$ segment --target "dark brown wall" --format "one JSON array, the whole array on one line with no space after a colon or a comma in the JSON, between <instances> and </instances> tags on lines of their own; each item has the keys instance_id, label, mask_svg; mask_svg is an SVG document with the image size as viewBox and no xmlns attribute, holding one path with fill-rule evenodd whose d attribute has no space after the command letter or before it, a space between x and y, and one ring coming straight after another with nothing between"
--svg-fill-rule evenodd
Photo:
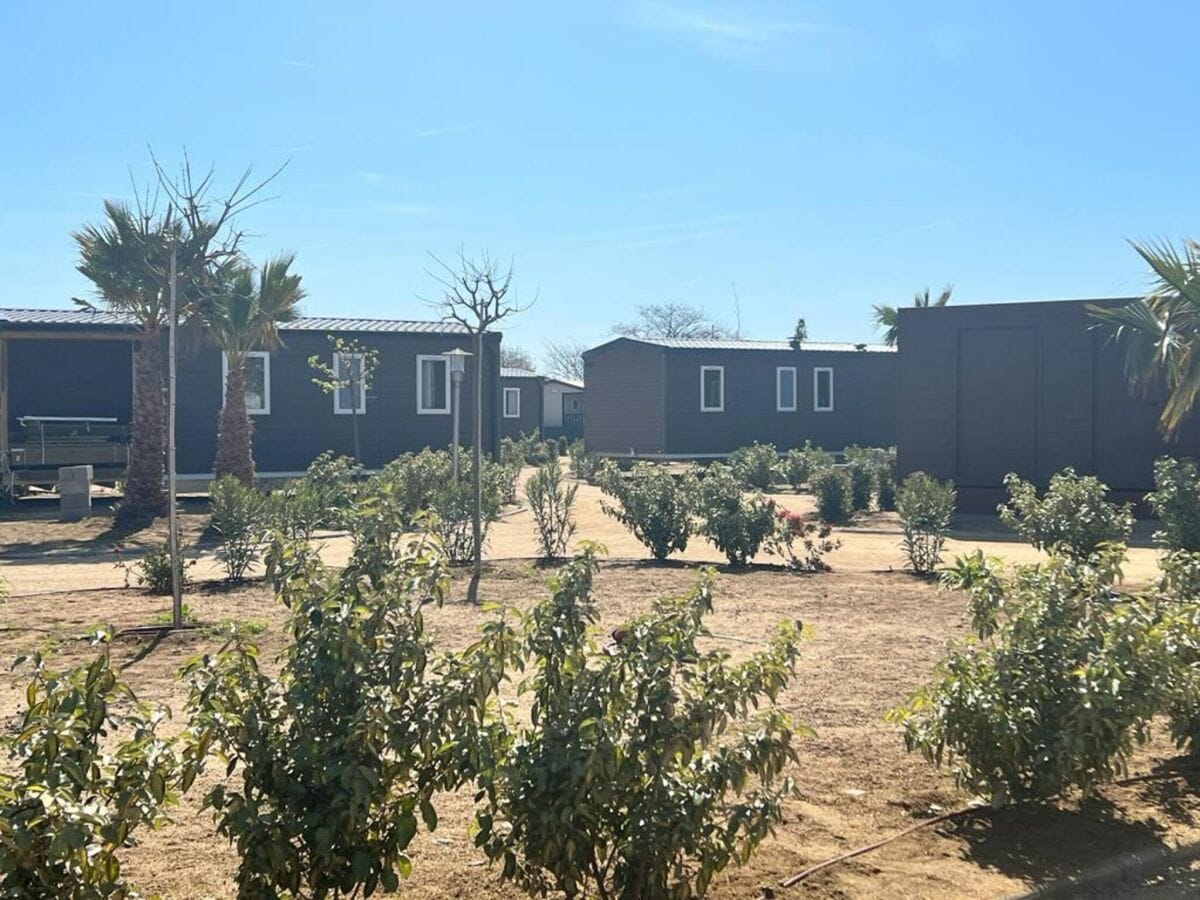
<instances>
[{"instance_id":1,"label":"dark brown wall","mask_svg":"<svg viewBox=\"0 0 1200 900\"><path fill-rule=\"evenodd\" d=\"M1138 497L1152 486L1152 463L1159 454L1193 455L1200 451L1200 423L1188 422L1175 444L1164 444L1157 430L1160 401L1130 393L1123 373L1122 356L1104 331L1096 329L1083 301L901 309L898 440L900 473L922 470L958 482L960 509L989 512L1003 496L1002 479L1010 470L1044 485L1050 475L1068 465L1101 478L1121 496Z\"/></svg>"},{"instance_id":2,"label":"dark brown wall","mask_svg":"<svg viewBox=\"0 0 1200 900\"><path fill-rule=\"evenodd\" d=\"M541 378L510 378L500 377L501 391L505 388L516 388L521 391L520 414L517 418L503 418L503 408L501 404L501 437L515 438L541 428L543 399L542 382Z\"/></svg>"},{"instance_id":3,"label":"dark brown wall","mask_svg":"<svg viewBox=\"0 0 1200 900\"><path fill-rule=\"evenodd\" d=\"M585 415L585 443L589 452L617 454L655 454L665 452L663 405L663 350L654 346L626 341L619 341L593 349L585 355L585 381L587 388Z\"/></svg>"},{"instance_id":4,"label":"dark brown wall","mask_svg":"<svg viewBox=\"0 0 1200 900\"><path fill-rule=\"evenodd\" d=\"M831 450L840 450L849 445L890 446L895 442L895 354L857 351L845 352L809 350L731 350L717 351L672 349L666 352L666 452L673 454L723 454L755 441L773 443L781 450L803 445L806 440ZM700 367L725 366L724 412L700 411ZM797 410L780 412L776 410L776 367L797 368ZM829 367L834 369L834 410L818 412L813 409L813 368Z\"/></svg>"},{"instance_id":5,"label":"dark brown wall","mask_svg":"<svg viewBox=\"0 0 1200 900\"><path fill-rule=\"evenodd\" d=\"M132 375L131 342L124 340L94 340L12 339L7 342L10 409L5 412L11 418L27 415L81 417L85 416L112 417L127 423L131 415Z\"/></svg>"}]
</instances>

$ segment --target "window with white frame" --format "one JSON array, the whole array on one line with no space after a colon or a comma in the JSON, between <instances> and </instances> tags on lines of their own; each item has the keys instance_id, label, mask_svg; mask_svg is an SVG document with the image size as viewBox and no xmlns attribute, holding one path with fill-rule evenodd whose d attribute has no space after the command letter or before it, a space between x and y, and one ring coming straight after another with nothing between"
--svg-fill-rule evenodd
<instances>
[{"instance_id":1,"label":"window with white frame","mask_svg":"<svg viewBox=\"0 0 1200 900\"><path fill-rule=\"evenodd\" d=\"M448 360L444 355L418 355L417 360L417 414L450 414L450 376Z\"/></svg>"},{"instance_id":2,"label":"window with white frame","mask_svg":"<svg viewBox=\"0 0 1200 900\"><path fill-rule=\"evenodd\" d=\"M503 418L519 418L521 414L520 410L521 404L521 388L507 387L503 389Z\"/></svg>"},{"instance_id":3,"label":"window with white frame","mask_svg":"<svg viewBox=\"0 0 1200 900\"><path fill-rule=\"evenodd\" d=\"M700 366L700 409L704 412L720 412L724 410L724 366Z\"/></svg>"},{"instance_id":4,"label":"window with white frame","mask_svg":"<svg viewBox=\"0 0 1200 900\"><path fill-rule=\"evenodd\" d=\"M776 367L777 412L794 412L797 408L797 371L795 367Z\"/></svg>"},{"instance_id":5,"label":"window with white frame","mask_svg":"<svg viewBox=\"0 0 1200 900\"><path fill-rule=\"evenodd\" d=\"M834 411L833 369L828 367L815 367L813 371L813 411Z\"/></svg>"},{"instance_id":6,"label":"window with white frame","mask_svg":"<svg viewBox=\"0 0 1200 900\"><path fill-rule=\"evenodd\" d=\"M252 351L247 354L244 367L246 412L251 415L266 415L270 413L270 357L267 351ZM222 352L222 405L226 394L229 368L227 355Z\"/></svg>"},{"instance_id":7,"label":"window with white frame","mask_svg":"<svg viewBox=\"0 0 1200 900\"><path fill-rule=\"evenodd\" d=\"M340 385L333 393L335 414L365 414L366 389L363 379L364 353L340 353L334 352L333 357L333 365L336 382Z\"/></svg>"}]
</instances>

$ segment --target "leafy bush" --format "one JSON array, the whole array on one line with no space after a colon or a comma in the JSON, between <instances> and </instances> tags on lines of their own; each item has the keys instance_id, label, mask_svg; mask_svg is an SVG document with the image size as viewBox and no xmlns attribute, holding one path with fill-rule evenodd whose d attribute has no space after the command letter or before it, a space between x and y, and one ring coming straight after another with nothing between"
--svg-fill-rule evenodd
<instances>
[{"instance_id":1,"label":"leafy bush","mask_svg":"<svg viewBox=\"0 0 1200 900\"><path fill-rule=\"evenodd\" d=\"M557 459L559 455L559 445L557 441L542 439L539 430L535 429L532 433L523 433L516 439L504 437L501 442L501 462L517 462L521 465L540 466Z\"/></svg>"},{"instance_id":2,"label":"leafy bush","mask_svg":"<svg viewBox=\"0 0 1200 900\"><path fill-rule=\"evenodd\" d=\"M310 538L328 514L324 506L325 499L304 477L287 482L283 487L272 492L266 498L266 517L268 529L287 538Z\"/></svg>"},{"instance_id":3,"label":"leafy bush","mask_svg":"<svg viewBox=\"0 0 1200 900\"><path fill-rule=\"evenodd\" d=\"M875 470L876 480L876 497L878 508L882 511L891 511L896 509L896 477L893 465L887 464L879 467Z\"/></svg>"},{"instance_id":4,"label":"leafy bush","mask_svg":"<svg viewBox=\"0 0 1200 900\"><path fill-rule=\"evenodd\" d=\"M727 463L735 478L747 487L764 491L769 490L775 482L779 456L774 445L755 442L751 445L738 448L728 455Z\"/></svg>"},{"instance_id":5,"label":"leafy bush","mask_svg":"<svg viewBox=\"0 0 1200 900\"><path fill-rule=\"evenodd\" d=\"M366 492L378 492L384 484L388 485L390 498L404 515L413 520L420 512L429 508L440 485L452 480L453 466L451 451L426 448L416 453L406 453L387 463L367 485ZM465 452L460 458L461 471L464 477L470 473L470 452Z\"/></svg>"},{"instance_id":6,"label":"leafy bush","mask_svg":"<svg viewBox=\"0 0 1200 900\"><path fill-rule=\"evenodd\" d=\"M780 466L781 475L798 492L818 471L834 466L834 456L809 442L805 441L803 448L789 449L782 459Z\"/></svg>"},{"instance_id":7,"label":"leafy bush","mask_svg":"<svg viewBox=\"0 0 1200 900\"><path fill-rule=\"evenodd\" d=\"M169 542L150 546L141 558L132 562L122 560L117 562L117 567L123 570L126 588L130 587L131 579L155 595L165 596L173 593L171 558ZM189 583L188 569L195 565L195 560L184 560L182 541L180 543L180 555L178 569L181 589Z\"/></svg>"},{"instance_id":8,"label":"leafy bush","mask_svg":"<svg viewBox=\"0 0 1200 900\"><path fill-rule=\"evenodd\" d=\"M1086 791L1122 772L1135 740L1143 739L1149 720L1163 705L1162 685L1170 681L1171 656L1155 646L1152 607L1116 595L1113 589L1124 547L1109 544L1088 561L1055 555L1042 564L1019 566L1009 579L980 556L964 566L959 586L969 589L979 643L958 647L939 665L934 682L915 693L906 706L890 713L890 719L904 726L907 748L919 751L934 765L948 764L961 787L990 796L995 807L1016 801L1048 799L1072 787Z\"/></svg>"},{"instance_id":9,"label":"leafy bush","mask_svg":"<svg viewBox=\"0 0 1200 900\"><path fill-rule=\"evenodd\" d=\"M835 523L849 521L853 515L851 476L843 469L829 466L816 470L810 481L812 489L817 499L818 515L821 521Z\"/></svg>"},{"instance_id":10,"label":"leafy bush","mask_svg":"<svg viewBox=\"0 0 1200 900\"><path fill-rule=\"evenodd\" d=\"M190 786L203 762L203 747L198 754L182 753L179 742L158 731L168 712L140 702L119 676L105 647L90 664L60 672L49 671L43 654L34 654L32 677L25 692L27 704L18 721L0 733L0 746L7 758L0 779L0 896L57 899L137 896L122 875L119 852L134 843L137 830L163 823L166 809ZM107 642L108 635L98 634L96 639Z\"/></svg>"},{"instance_id":11,"label":"leafy bush","mask_svg":"<svg viewBox=\"0 0 1200 900\"><path fill-rule=\"evenodd\" d=\"M779 507L776 511L776 528L767 543L768 552L783 558L788 569L800 572L827 572L832 567L823 559L825 555L841 546L841 542L831 537L832 529L827 523L817 523L805 520L802 516Z\"/></svg>"},{"instance_id":12,"label":"leafy bush","mask_svg":"<svg viewBox=\"0 0 1200 900\"><path fill-rule=\"evenodd\" d=\"M350 457L337 455L332 451L325 451L310 464L304 477L304 490L311 493L323 511L317 522L317 528L342 530L346 527L348 512L353 506L358 496L358 481L362 471L360 463Z\"/></svg>"},{"instance_id":13,"label":"leafy bush","mask_svg":"<svg viewBox=\"0 0 1200 900\"><path fill-rule=\"evenodd\" d=\"M1060 552L1077 559L1083 559L1095 552L1104 543L1127 541L1133 526L1130 504L1118 506L1105 500L1109 488L1094 476L1078 476L1071 467L1051 477L1046 494L1040 500L1034 485L1011 473L1003 479L1009 495L1008 502L999 506L997 511L1002 522L1036 548L1048 551L1058 547Z\"/></svg>"},{"instance_id":14,"label":"leafy bush","mask_svg":"<svg viewBox=\"0 0 1200 900\"><path fill-rule=\"evenodd\" d=\"M436 827L435 793L459 787L479 765L480 731L515 639L501 621L489 626L481 640L461 654L437 655L424 627L423 605L442 602L449 579L435 538L380 539L357 544L344 571L323 566L311 546L299 542L279 556L273 577L288 610L290 639L277 673L259 667L257 650L240 634L234 634L219 652L190 663L189 739L198 746L210 744L229 760L228 777L241 770L241 778L212 785L203 801L216 815L218 831L233 843L241 859L236 876L241 897L369 895L378 889L393 890L412 868L406 851L422 822L430 832Z\"/></svg>"},{"instance_id":15,"label":"leafy bush","mask_svg":"<svg viewBox=\"0 0 1200 900\"><path fill-rule=\"evenodd\" d=\"M210 526L221 538L220 557L225 566L228 580L239 583L259 557L259 550L267 520L268 505L263 493L245 485L235 476L223 476L214 481L210 490Z\"/></svg>"},{"instance_id":16,"label":"leafy bush","mask_svg":"<svg viewBox=\"0 0 1200 900\"><path fill-rule=\"evenodd\" d=\"M791 742L800 729L778 708L747 720L745 710L774 702L789 681L799 650L800 627L792 623L781 625L762 651L735 665L723 650L706 649L704 617L712 608L712 575L707 573L690 596L657 600L652 612L618 627L604 650L595 651L589 634L600 618L590 589L597 562L589 550L562 569L552 585L553 596L536 607L525 620L522 648L532 675L523 688L533 695L532 723L495 729L491 754L496 766L481 773L476 842L509 879L537 897L560 891L569 896L656 899L703 896L715 876L730 863L744 862L781 817L781 801L793 788L783 768L796 757Z\"/></svg>"},{"instance_id":17,"label":"leafy bush","mask_svg":"<svg viewBox=\"0 0 1200 900\"><path fill-rule=\"evenodd\" d=\"M1163 457L1156 461L1154 468L1156 490L1146 495L1146 499L1162 526L1154 535L1155 542L1170 550L1200 551L1200 474L1194 461Z\"/></svg>"},{"instance_id":18,"label":"leafy bush","mask_svg":"<svg viewBox=\"0 0 1200 900\"><path fill-rule=\"evenodd\" d=\"M591 482L597 473L601 458L587 453L583 440L576 440L569 445L568 450L571 472L578 479Z\"/></svg>"},{"instance_id":19,"label":"leafy bush","mask_svg":"<svg viewBox=\"0 0 1200 900\"><path fill-rule=\"evenodd\" d=\"M578 484L568 485L564 483L559 463L555 461L539 468L526 483L525 495L531 509L538 532L539 545L543 558L551 559L564 556L570 540L576 529L572 514Z\"/></svg>"},{"instance_id":20,"label":"leafy bush","mask_svg":"<svg viewBox=\"0 0 1200 900\"><path fill-rule=\"evenodd\" d=\"M678 479L672 476L665 466L640 462L628 477L622 477L615 467L607 468L601 484L605 493L615 498L619 507L602 502L602 509L627 527L640 542L649 549L654 559L663 560L673 552L685 550L692 530L691 517L696 502L697 484L695 474L688 472Z\"/></svg>"},{"instance_id":21,"label":"leafy bush","mask_svg":"<svg viewBox=\"0 0 1200 900\"><path fill-rule=\"evenodd\" d=\"M847 465L846 470L849 476L851 489L850 494L851 507L854 512L865 511L869 509L874 491L875 468L871 463L861 460L856 460Z\"/></svg>"},{"instance_id":22,"label":"leafy bush","mask_svg":"<svg viewBox=\"0 0 1200 900\"><path fill-rule=\"evenodd\" d=\"M428 507L435 516L432 527L440 538L451 563L460 564L473 560L475 548L473 526L475 495L471 478L466 473L457 483L449 478L435 486ZM482 477L482 539L485 545L490 524L499 518L501 503L501 485L504 465L484 459Z\"/></svg>"},{"instance_id":23,"label":"leafy bush","mask_svg":"<svg viewBox=\"0 0 1200 900\"><path fill-rule=\"evenodd\" d=\"M897 495L897 506L902 528L902 547L908 559L910 568L917 574L930 574L940 565L942 549L954 515L956 495L953 482L941 482L924 472L913 472L905 479Z\"/></svg>"},{"instance_id":24,"label":"leafy bush","mask_svg":"<svg viewBox=\"0 0 1200 900\"><path fill-rule=\"evenodd\" d=\"M756 554L775 529L775 504L760 494L749 497L745 496L741 484L725 466L714 466L698 483L696 513L698 517L697 533L704 535L725 555L730 565L736 567L745 566Z\"/></svg>"}]
</instances>

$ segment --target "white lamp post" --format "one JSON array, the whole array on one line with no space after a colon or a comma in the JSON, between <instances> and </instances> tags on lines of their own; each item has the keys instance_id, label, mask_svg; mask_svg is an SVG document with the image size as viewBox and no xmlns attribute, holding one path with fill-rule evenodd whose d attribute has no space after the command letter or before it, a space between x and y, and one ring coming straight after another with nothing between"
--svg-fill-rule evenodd
<instances>
[{"instance_id":1,"label":"white lamp post","mask_svg":"<svg viewBox=\"0 0 1200 900\"><path fill-rule=\"evenodd\" d=\"M452 440L453 478L456 483L459 479L459 433L461 398L461 388L465 373L466 359L474 355L460 348L455 348L442 354L448 359L449 371L453 388L453 423Z\"/></svg>"}]
</instances>

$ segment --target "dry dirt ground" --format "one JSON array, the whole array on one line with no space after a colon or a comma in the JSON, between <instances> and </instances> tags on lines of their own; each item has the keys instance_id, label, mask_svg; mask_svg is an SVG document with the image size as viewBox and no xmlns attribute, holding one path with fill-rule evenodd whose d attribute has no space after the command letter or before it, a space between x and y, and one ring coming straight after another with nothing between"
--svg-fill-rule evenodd
<instances>
[{"instance_id":1,"label":"dry dirt ground","mask_svg":"<svg viewBox=\"0 0 1200 900\"><path fill-rule=\"evenodd\" d=\"M815 863L904 829L937 811L960 808L971 800L918 757L910 756L884 714L927 678L948 641L963 634L964 598L901 572L894 521L875 515L858 528L845 530L833 573L801 577L766 565L720 575L711 629L735 655L747 652L783 618L800 618L813 629L795 677L780 704L817 733L800 744L799 796L787 806L787 820L746 868L729 870L712 891L715 897L748 897ZM924 830L832 868L789 890L775 890L778 897L1003 897L1078 878L1136 853L1150 854L1200 840L1200 776L1183 769L1181 775L1105 789L1097 799L1000 813L982 812ZM0 523L0 574L20 588L0 611L0 661L46 643L56 647L62 666L83 662L92 651L78 637L97 624L131 625L149 622L165 610L165 599L109 585L69 587L88 564L61 558L34 560L21 555L22 546L85 557L80 545L118 541L131 548L162 535L110 535L100 518L94 523ZM126 853L126 872L144 891L170 898L233 897L236 857L198 806L200 794L218 777L210 774L175 809L173 822ZM605 628L647 609L654 595L686 591L696 578L696 560L717 560L711 548L698 543L681 562L655 564L642 559L643 550L599 511L589 488L582 488L579 536L602 540L611 552L595 583ZM409 896L440 898L517 897L517 891L501 886L467 837L471 797L465 793L442 798L438 832L418 838L413 878L401 889ZM180 709L186 690L175 675L185 660L217 643L215 628L151 640L122 638L113 650L139 695ZM527 606L544 596L548 572L528 559L535 540L527 512L512 512L495 529L479 598ZM193 587L187 601L198 620L215 625L230 620L258 622L264 659L282 649L282 609L260 583L234 589L213 583ZM1088 896L1191 897L1200 891L1200 872L1183 863L1086 891ZM450 602L426 618L446 648L469 642L487 614L466 601L467 580L458 572ZM1012 559L1034 557L1027 547L1006 540L989 519L963 523L955 547L981 546ZM1186 765L1160 735L1134 759L1133 773L1149 773ZM0 722L10 722L22 703L21 674L1 666ZM1134 550L1133 575L1145 578L1153 568L1152 550ZM186 528L198 535L203 515L189 508ZM339 538L327 548L332 561L345 552ZM808 498L785 497L792 507Z\"/></svg>"}]
</instances>

